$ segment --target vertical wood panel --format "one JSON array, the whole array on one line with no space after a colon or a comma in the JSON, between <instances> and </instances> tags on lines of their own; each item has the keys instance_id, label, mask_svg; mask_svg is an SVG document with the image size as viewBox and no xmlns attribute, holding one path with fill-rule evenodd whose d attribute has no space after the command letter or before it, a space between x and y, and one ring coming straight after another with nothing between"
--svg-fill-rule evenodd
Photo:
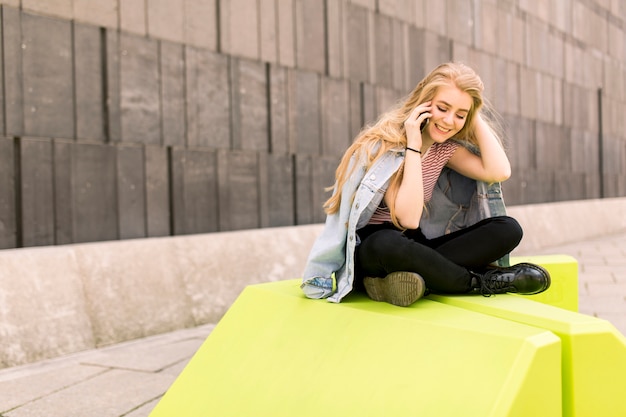
<instances>
[{"instance_id":1,"label":"vertical wood panel","mask_svg":"<svg viewBox=\"0 0 626 417\"><path fill-rule=\"evenodd\" d=\"M373 82L380 86L389 87L393 87L393 70L394 62L402 58L395 56L393 46L394 44L392 28L392 22L390 18L377 13L374 17L373 33L374 47L374 73Z\"/></svg>"},{"instance_id":2,"label":"vertical wood panel","mask_svg":"<svg viewBox=\"0 0 626 417\"><path fill-rule=\"evenodd\" d=\"M516 174L522 179L523 189L523 204L533 204L554 201L555 190L554 177L554 172L548 170L530 169Z\"/></svg>"},{"instance_id":3,"label":"vertical wood panel","mask_svg":"<svg viewBox=\"0 0 626 417\"><path fill-rule=\"evenodd\" d=\"M508 152L515 172L504 185L508 205L598 197L599 171L597 133L600 121L604 122L604 177L608 196L624 194L623 84L619 58L611 44L594 55L588 49L598 41L570 28L547 33L544 18L510 2L497 10L455 1L419 7L438 16L421 26L422 15L405 1L238 0L234 2L187 0L177 6L172 28L157 27L166 21L166 0L146 8L142 1L121 7L121 31L52 17L1 4L0 119L0 141L0 247L89 241L323 222L324 187L331 185L338 159L364 124L371 122L401 95L406 94L436 65L451 58L454 39L454 57L472 63L485 83L487 94L507 120ZM607 9L595 22L608 22L613 34L623 33L614 24L621 17ZM525 38L535 47L544 34L548 36L541 50L523 51ZM598 116L597 89L604 88L602 121ZM472 11L477 21L463 20L455 10ZM529 35L514 35L520 28L541 29ZM483 38L495 27L498 40ZM477 43L465 38L477 35ZM127 142L117 149L114 142ZM548 155L561 155L555 162Z\"/></svg>"},{"instance_id":4,"label":"vertical wood panel","mask_svg":"<svg viewBox=\"0 0 626 417\"><path fill-rule=\"evenodd\" d=\"M24 138L20 139L20 179L21 213L22 243L24 247L54 244L54 210L52 148L52 140L45 139Z\"/></svg>"},{"instance_id":5,"label":"vertical wood panel","mask_svg":"<svg viewBox=\"0 0 626 417\"><path fill-rule=\"evenodd\" d=\"M300 225L313 223L314 219L314 215L312 183L312 163L310 155L295 155L295 199L296 215L295 224Z\"/></svg>"},{"instance_id":6,"label":"vertical wood panel","mask_svg":"<svg viewBox=\"0 0 626 417\"><path fill-rule=\"evenodd\" d=\"M338 1L331 1L326 3L327 39L328 75L337 78L345 78L345 48L344 41L346 34L345 21L346 23L346 3Z\"/></svg>"},{"instance_id":7,"label":"vertical wood panel","mask_svg":"<svg viewBox=\"0 0 626 417\"><path fill-rule=\"evenodd\" d=\"M323 78L322 83L322 154L327 155L338 155L343 154L349 145L351 137L351 118L349 94L349 84L343 80L336 80L328 78Z\"/></svg>"},{"instance_id":8,"label":"vertical wood panel","mask_svg":"<svg viewBox=\"0 0 626 417\"><path fill-rule=\"evenodd\" d=\"M408 85L407 80L408 78L406 72L412 70L407 67L408 58L407 54L408 26L404 23L396 22L392 22L392 44L390 47L392 51L393 60L392 61L392 77L393 81L392 88L403 91L411 91L414 87L414 85Z\"/></svg>"},{"instance_id":9,"label":"vertical wood panel","mask_svg":"<svg viewBox=\"0 0 626 417\"><path fill-rule=\"evenodd\" d=\"M346 16L346 59L347 75L351 80L364 81L370 81L370 68L369 27L368 10L353 4L348 4Z\"/></svg>"},{"instance_id":10,"label":"vertical wood panel","mask_svg":"<svg viewBox=\"0 0 626 417\"><path fill-rule=\"evenodd\" d=\"M276 0L277 8L278 42L278 60L281 66L292 67L296 66L295 27L295 23L293 19L296 0Z\"/></svg>"},{"instance_id":11,"label":"vertical wood panel","mask_svg":"<svg viewBox=\"0 0 626 417\"><path fill-rule=\"evenodd\" d=\"M303 69L322 73L326 73L326 40L325 7L324 3L317 0L295 0L296 49L297 67Z\"/></svg>"},{"instance_id":12,"label":"vertical wood panel","mask_svg":"<svg viewBox=\"0 0 626 417\"><path fill-rule=\"evenodd\" d=\"M294 186L294 172L293 159L292 155L284 155L269 154L267 160L267 182L266 187L262 187L262 192L267 189L268 199L268 219L270 227L287 226L295 224L295 214L294 209L295 205Z\"/></svg>"},{"instance_id":13,"label":"vertical wood panel","mask_svg":"<svg viewBox=\"0 0 626 417\"><path fill-rule=\"evenodd\" d=\"M177 148L173 147L168 149L168 164L170 168L170 186L171 193L169 197L171 210L170 227L173 235L185 234L186 233L185 210L185 206L184 193L185 195L184 182L185 178L184 175L185 153L184 148Z\"/></svg>"},{"instance_id":14,"label":"vertical wood panel","mask_svg":"<svg viewBox=\"0 0 626 417\"><path fill-rule=\"evenodd\" d=\"M266 71L265 64L241 59L231 60L232 104L231 110L232 114L233 149L248 150L268 150L268 105Z\"/></svg>"},{"instance_id":15,"label":"vertical wood panel","mask_svg":"<svg viewBox=\"0 0 626 417\"><path fill-rule=\"evenodd\" d=\"M159 75L158 66L158 48L157 41L129 35L121 34L121 47L120 70L121 77L120 90L120 108L122 136L122 141L150 144L161 144L160 117Z\"/></svg>"},{"instance_id":16,"label":"vertical wood panel","mask_svg":"<svg viewBox=\"0 0 626 417\"><path fill-rule=\"evenodd\" d=\"M105 50L105 61L106 76L105 80L106 86L106 106L105 110L106 118L105 132L108 141L122 141L122 135L120 101L120 32L111 29L107 29L100 34L104 39L102 40Z\"/></svg>"},{"instance_id":17,"label":"vertical wood panel","mask_svg":"<svg viewBox=\"0 0 626 417\"><path fill-rule=\"evenodd\" d=\"M431 71L441 63L448 62L452 59L452 44L450 39L444 36L435 34L426 30L424 33L425 41L425 46L426 46L422 52L424 59L425 75Z\"/></svg>"},{"instance_id":18,"label":"vertical wood panel","mask_svg":"<svg viewBox=\"0 0 626 417\"><path fill-rule=\"evenodd\" d=\"M55 244L69 244L75 242L74 209L73 168L74 164L76 142L69 140L57 140L53 141L54 185L55 229Z\"/></svg>"},{"instance_id":19,"label":"vertical wood panel","mask_svg":"<svg viewBox=\"0 0 626 417\"><path fill-rule=\"evenodd\" d=\"M167 149L156 146L144 146L145 172L146 206L146 220L147 236L151 237L156 236L166 236L170 234L170 211L169 200L170 198L168 185L169 175Z\"/></svg>"},{"instance_id":20,"label":"vertical wood panel","mask_svg":"<svg viewBox=\"0 0 626 417\"><path fill-rule=\"evenodd\" d=\"M213 232L219 231L219 214L217 179L217 156L215 151L172 149L172 170L173 184L172 189L174 230L174 234L183 234Z\"/></svg>"},{"instance_id":21,"label":"vertical wood panel","mask_svg":"<svg viewBox=\"0 0 626 417\"><path fill-rule=\"evenodd\" d=\"M187 144L190 148L199 147L207 147L225 149L229 149L231 140L231 112L229 85L229 58L223 55L187 46L185 50L186 62L186 87L187 109L186 117L187 129Z\"/></svg>"},{"instance_id":22,"label":"vertical wood panel","mask_svg":"<svg viewBox=\"0 0 626 417\"><path fill-rule=\"evenodd\" d=\"M78 139L87 139L101 141L105 141L105 134L103 77L102 46L100 29L96 27L74 24L74 64L76 91L76 135Z\"/></svg>"},{"instance_id":23,"label":"vertical wood panel","mask_svg":"<svg viewBox=\"0 0 626 417\"><path fill-rule=\"evenodd\" d=\"M2 37L4 80L4 105L6 114L4 130L7 136L19 136L23 135L24 122L24 109L22 83L22 66L21 13L16 9L2 5Z\"/></svg>"},{"instance_id":24,"label":"vertical wood panel","mask_svg":"<svg viewBox=\"0 0 626 417\"><path fill-rule=\"evenodd\" d=\"M362 104L363 124L367 124L375 122L378 116L377 109L378 109L377 102L376 91L375 87L370 84L361 83L362 95Z\"/></svg>"},{"instance_id":25,"label":"vertical wood panel","mask_svg":"<svg viewBox=\"0 0 626 417\"><path fill-rule=\"evenodd\" d=\"M314 163L312 167L311 190L312 199L311 210L312 222L320 223L324 221L326 216L323 209L323 203L332 195L324 189L334 184L334 172L340 160L341 154L319 158Z\"/></svg>"},{"instance_id":26,"label":"vertical wood panel","mask_svg":"<svg viewBox=\"0 0 626 417\"><path fill-rule=\"evenodd\" d=\"M139 146L131 146L117 145L117 181L119 236L120 239L138 238L146 237L146 204L145 173L143 148Z\"/></svg>"},{"instance_id":27,"label":"vertical wood panel","mask_svg":"<svg viewBox=\"0 0 626 417\"><path fill-rule=\"evenodd\" d=\"M118 225L118 208L116 188L116 152L113 146L108 145L80 143L75 146L75 153L73 175L74 213L75 235L75 242L84 242L108 240L115 240L119 238Z\"/></svg>"},{"instance_id":28,"label":"vertical wood panel","mask_svg":"<svg viewBox=\"0 0 626 417\"><path fill-rule=\"evenodd\" d=\"M560 170L571 170L572 157L569 132L564 128L556 126L552 124L541 122L536 122L536 147L537 169L553 170L556 172Z\"/></svg>"},{"instance_id":29,"label":"vertical wood panel","mask_svg":"<svg viewBox=\"0 0 626 417\"><path fill-rule=\"evenodd\" d=\"M146 16L148 27L148 35L153 38L162 39L178 42L183 42L184 38L185 14L185 2L181 1L161 0L152 0L146 3Z\"/></svg>"},{"instance_id":30,"label":"vertical wood panel","mask_svg":"<svg viewBox=\"0 0 626 417\"><path fill-rule=\"evenodd\" d=\"M289 138L288 111L289 107L288 96L288 87L287 70L278 66L270 65L269 72L270 94L270 137L271 145L270 149L272 153L285 153L289 152Z\"/></svg>"},{"instance_id":31,"label":"vertical wood panel","mask_svg":"<svg viewBox=\"0 0 626 417\"><path fill-rule=\"evenodd\" d=\"M207 48L213 51L217 51L218 32L217 34L218 24L217 8L216 4L217 0L185 0L185 23L183 28L185 35L185 43L191 45Z\"/></svg>"},{"instance_id":32,"label":"vertical wood panel","mask_svg":"<svg viewBox=\"0 0 626 417\"><path fill-rule=\"evenodd\" d=\"M125 0L117 3L118 5L119 25L121 30L129 32L136 33L143 35L147 34L147 23L146 21L147 17L146 4L145 0Z\"/></svg>"},{"instance_id":33,"label":"vertical wood panel","mask_svg":"<svg viewBox=\"0 0 626 417\"><path fill-rule=\"evenodd\" d=\"M290 126L290 149L299 154L311 154L318 155L321 151L321 144L320 95L320 79L318 74L313 72L306 72L294 70L289 73L289 104L290 116L289 120Z\"/></svg>"},{"instance_id":34,"label":"vertical wood panel","mask_svg":"<svg viewBox=\"0 0 626 417\"><path fill-rule=\"evenodd\" d=\"M15 178L14 147L14 141L9 138L0 137L0 249L12 248L16 246L17 242L15 194L15 190L16 182Z\"/></svg>"},{"instance_id":35,"label":"vertical wood panel","mask_svg":"<svg viewBox=\"0 0 626 417\"><path fill-rule=\"evenodd\" d=\"M410 88L412 88L417 85L426 74L428 72L425 68L425 52L426 48L425 39L425 30L411 26L408 31L407 51L408 53L408 64L409 72L407 77Z\"/></svg>"},{"instance_id":36,"label":"vertical wood panel","mask_svg":"<svg viewBox=\"0 0 626 417\"><path fill-rule=\"evenodd\" d=\"M5 119L5 97L4 80L3 78L1 83L0 81L0 135L4 134L6 130ZM5 64L4 61L4 52L3 54L4 46L4 37L2 32L0 29L0 69L2 69L2 73L4 73ZM2 20L2 7L0 4L0 28L5 24Z\"/></svg>"},{"instance_id":37,"label":"vertical wood panel","mask_svg":"<svg viewBox=\"0 0 626 417\"><path fill-rule=\"evenodd\" d=\"M73 87L71 25L69 21L43 17L22 13L23 84L24 98L24 127L25 135L44 137L75 138Z\"/></svg>"},{"instance_id":38,"label":"vertical wood panel","mask_svg":"<svg viewBox=\"0 0 626 417\"><path fill-rule=\"evenodd\" d=\"M219 175L220 230L234 230L260 228L260 206L258 177L259 171L257 152L233 151L227 151L223 150L218 153Z\"/></svg>"},{"instance_id":39,"label":"vertical wood panel","mask_svg":"<svg viewBox=\"0 0 626 417\"><path fill-rule=\"evenodd\" d=\"M361 83L356 81L351 81L349 85L350 114L350 144L357 135L365 123L363 119L364 115L363 102L361 87Z\"/></svg>"},{"instance_id":40,"label":"vertical wood panel","mask_svg":"<svg viewBox=\"0 0 626 417\"><path fill-rule=\"evenodd\" d=\"M259 17L258 4L257 0L230 0L225 2L221 0L219 9L221 50L225 53L236 56L247 57L253 59L258 59L260 55L259 50Z\"/></svg>"},{"instance_id":41,"label":"vertical wood panel","mask_svg":"<svg viewBox=\"0 0 626 417\"><path fill-rule=\"evenodd\" d=\"M258 18L259 24L259 56L262 61L276 63L278 60L278 33L277 16L277 0L259 0L259 14Z\"/></svg>"},{"instance_id":42,"label":"vertical wood panel","mask_svg":"<svg viewBox=\"0 0 626 417\"><path fill-rule=\"evenodd\" d=\"M557 170L555 173L555 185L553 201L561 201L574 199L575 200L584 199L586 194L585 174L579 173L575 173L567 171Z\"/></svg>"},{"instance_id":43,"label":"vertical wood panel","mask_svg":"<svg viewBox=\"0 0 626 417\"><path fill-rule=\"evenodd\" d=\"M163 141L161 142L165 145L184 145L185 141L185 117L184 62L183 47L177 44L165 42L160 42L160 60L159 60L161 79L161 99L162 113L161 117Z\"/></svg>"}]
</instances>

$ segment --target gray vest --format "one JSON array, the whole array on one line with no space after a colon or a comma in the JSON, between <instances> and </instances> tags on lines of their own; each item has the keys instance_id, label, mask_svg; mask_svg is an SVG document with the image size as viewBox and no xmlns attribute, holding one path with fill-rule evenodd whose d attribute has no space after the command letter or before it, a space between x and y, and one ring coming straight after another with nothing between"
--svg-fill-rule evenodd
<instances>
[{"instance_id":1,"label":"gray vest","mask_svg":"<svg viewBox=\"0 0 626 417\"><path fill-rule=\"evenodd\" d=\"M435 186L431 200L427 203L420 223L420 227L424 235L430 239L468 227L486 218L495 216L506 215L506 211L500 183L489 184L468 178L449 168L444 168ZM509 266L509 256L507 255L498 261L499 266Z\"/></svg>"}]
</instances>

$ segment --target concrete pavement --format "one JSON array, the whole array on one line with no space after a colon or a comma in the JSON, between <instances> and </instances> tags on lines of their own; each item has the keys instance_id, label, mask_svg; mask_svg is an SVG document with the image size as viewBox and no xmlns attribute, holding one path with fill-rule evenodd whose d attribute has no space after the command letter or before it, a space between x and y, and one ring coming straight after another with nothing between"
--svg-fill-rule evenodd
<instances>
[{"instance_id":1,"label":"concrete pavement","mask_svg":"<svg viewBox=\"0 0 626 417\"><path fill-rule=\"evenodd\" d=\"M160 398L180 373L190 358L213 329L213 324L146 338L27 365L0 370L0 417L62 416L67 417L147 417ZM566 254L574 256L579 262L580 312L608 320L622 333L626 335L626 231L620 233L526 253L520 252L513 255Z\"/></svg>"},{"instance_id":2,"label":"concrete pavement","mask_svg":"<svg viewBox=\"0 0 626 417\"><path fill-rule=\"evenodd\" d=\"M0 371L0 417L32 416L96 417L105 416L121 416L136 417L147 416L158 400L180 373L187 362L211 331L214 325L206 325L195 328L187 329L53 359Z\"/></svg>"},{"instance_id":3,"label":"concrete pavement","mask_svg":"<svg viewBox=\"0 0 626 417\"><path fill-rule=\"evenodd\" d=\"M546 254L555 253L571 255L579 261L579 312L590 315L610 321L622 334L626 335L626 231L619 234L609 235L604 237L582 241L545 249L539 252Z\"/></svg>"}]
</instances>

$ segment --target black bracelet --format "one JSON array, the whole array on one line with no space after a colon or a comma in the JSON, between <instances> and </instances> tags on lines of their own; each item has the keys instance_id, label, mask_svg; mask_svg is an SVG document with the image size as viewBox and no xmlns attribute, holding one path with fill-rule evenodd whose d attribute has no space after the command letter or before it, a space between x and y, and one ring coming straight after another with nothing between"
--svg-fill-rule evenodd
<instances>
[{"instance_id":1,"label":"black bracelet","mask_svg":"<svg viewBox=\"0 0 626 417\"><path fill-rule=\"evenodd\" d=\"M409 150L417 153L421 155L422 153L421 151L410 147L406 147L406 150Z\"/></svg>"}]
</instances>

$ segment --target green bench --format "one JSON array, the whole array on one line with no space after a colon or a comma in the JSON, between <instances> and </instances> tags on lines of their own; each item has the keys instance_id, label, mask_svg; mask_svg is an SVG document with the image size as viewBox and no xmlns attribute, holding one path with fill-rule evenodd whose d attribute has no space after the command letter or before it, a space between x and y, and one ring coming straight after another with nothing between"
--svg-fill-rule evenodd
<instances>
[{"instance_id":1,"label":"green bench","mask_svg":"<svg viewBox=\"0 0 626 417\"><path fill-rule=\"evenodd\" d=\"M524 297L506 294L488 298L477 296L429 296L407 308L374 302L360 294L353 294L340 304L306 299L299 290L300 279L247 286L153 411L151 417L212 415L229 416L401 416L626 416L626 403L620 393L626 385L626 341L608 322ZM553 278L554 285L544 296L550 301L572 307L573 282L577 285L577 268L572 258L541 259ZM574 278L562 275L574 265Z\"/></svg>"},{"instance_id":2,"label":"green bench","mask_svg":"<svg viewBox=\"0 0 626 417\"><path fill-rule=\"evenodd\" d=\"M578 264L575 258L568 255L541 255L539 256L527 256L523 257L517 256L511 257L510 262L513 264L524 262L530 262L544 266L550 273L552 280L551 286L548 291L535 295L523 297L525 298L537 301L576 312L578 311Z\"/></svg>"}]
</instances>

